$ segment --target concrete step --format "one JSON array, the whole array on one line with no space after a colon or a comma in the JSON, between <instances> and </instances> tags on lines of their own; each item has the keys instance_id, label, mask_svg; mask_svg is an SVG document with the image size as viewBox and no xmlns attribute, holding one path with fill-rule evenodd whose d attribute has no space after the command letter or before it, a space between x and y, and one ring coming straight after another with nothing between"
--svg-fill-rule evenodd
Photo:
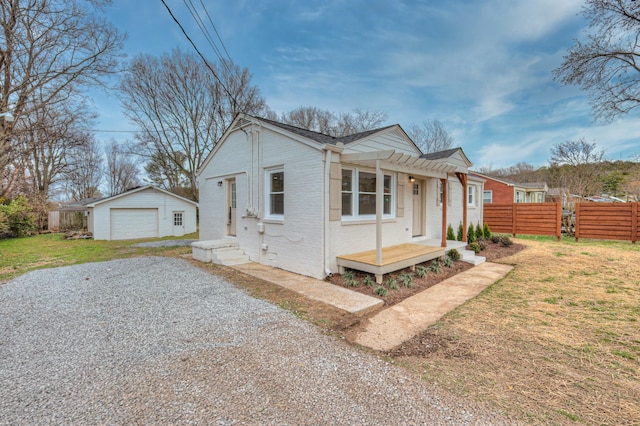
<instances>
[{"instance_id":1,"label":"concrete step","mask_svg":"<svg viewBox=\"0 0 640 426\"><path fill-rule=\"evenodd\" d=\"M249 257L246 255L244 251L238 248L220 248L212 251L212 263L217 264L224 265L228 266L241 264L246 263L250 261Z\"/></svg>"},{"instance_id":2,"label":"concrete step","mask_svg":"<svg viewBox=\"0 0 640 426\"><path fill-rule=\"evenodd\" d=\"M232 265L244 263L250 261L245 254L239 247L239 243L233 239L222 239L220 240L211 240L197 241L191 244L192 248L192 255L194 259L204 262L211 262L224 265Z\"/></svg>"},{"instance_id":3,"label":"concrete step","mask_svg":"<svg viewBox=\"0 0 640 426\"><path fill-rule=\"evenodd\" d=\"M476 255L474 251L470 250L463 249L459 249L458 251L461 255L461 260L465 262L470 263L474 265L478 265L485 262L486 258L485 257Z\"/></svg>"}]
</instances>

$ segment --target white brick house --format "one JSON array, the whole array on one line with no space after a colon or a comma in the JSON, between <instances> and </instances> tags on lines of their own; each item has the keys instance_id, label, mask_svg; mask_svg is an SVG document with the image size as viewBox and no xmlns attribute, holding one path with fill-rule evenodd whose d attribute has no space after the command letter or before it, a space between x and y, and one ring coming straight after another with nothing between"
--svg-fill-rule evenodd
<instances>
[{"instance_id":1,"label":"white brick house","mask_svg":"<svg viewBox=\"0 0 640 426\"><path fill-rule=\"evenodd\" d=\"M201 240L228 240L236 242L251 260L317 278L339 271L336 256L410 242L435 240L445 246L446 225L451 224L455 230L461 221L475 224L482 221L482 180L467 178L470 163L460 148L423 155L398 124L345 137L338 138L247 115L239 114L198 170Z\"/></svg>"}]
</instances>

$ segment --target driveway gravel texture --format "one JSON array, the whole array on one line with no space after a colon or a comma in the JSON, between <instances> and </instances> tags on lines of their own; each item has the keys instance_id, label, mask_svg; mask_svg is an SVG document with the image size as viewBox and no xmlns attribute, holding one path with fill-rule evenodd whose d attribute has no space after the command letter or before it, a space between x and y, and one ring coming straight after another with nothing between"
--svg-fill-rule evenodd
<instances>
[{"instance_id":1,"label":"driveway gravel texture","mask_svg":"<svg viewBox=\"0 0 640 426\"><path fill-rule=\"evenodd\" d=\"M336 424L365 425L415 424L513 424L508 419L471 402L456 397L371 354L358 349L275 306L252 297L222 279L177 258L145 257L32 271L0 287L0 424L120 424L303 425Z\"/></svg>"}]
</instances>

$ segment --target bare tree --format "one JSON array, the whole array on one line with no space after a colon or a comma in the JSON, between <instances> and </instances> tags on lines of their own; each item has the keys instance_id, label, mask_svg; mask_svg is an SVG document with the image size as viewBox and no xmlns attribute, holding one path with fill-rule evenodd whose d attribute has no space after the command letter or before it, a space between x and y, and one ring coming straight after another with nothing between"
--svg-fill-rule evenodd
<instances>
[{"instance_id":1,"label":"bare tree","mask_svg":"<svg viewBox=\"0 0 640 426\"><path fill-rule=\"evenodd\" d=\"M590 144L581 138L575 141L566 141L562 143L555 144L551 150L550 166L549 175L560 187L564 188L568 195L573 194L583 197L597 195L602 191L602 182L600 178L605 154L604 150L597 150L595 142Z\"/></svg>"},{"instance_id":2,"label":"bare tree","mask_svg":"<svg viewBox=\"0 0 640 426\"><path fill-rule=\"evenodd\" d=\"M356 109L351 113L344 113L336 114L330 111L320 109L316 107L300 107L281 115L280 121L287 124L328 135L340 137L378 128L387 120L387 115L381 112Z\"/></svg>"},{"instance_id":3,"label":"bare tree","mask_svg":"<svg viewBox=\"0 0 640 426\"><path fill-rule=\"evenodd\" d=\"M42 104L49 106L54 103L67 102L65 96L73 93L69 87L97 83L102 76L114 72L123 37L95 11L108 4L110 0L1 0L0 8L0 113L10 112L17 122L23 117L31 116L34 110L42 107L29 101L37 91ZM15 170L8 166L11 155L10 139L15 128L3 116L0 120L0 170L4 175L0 177L5 183L0 189L5 193L10 191L12 175L5 172Z\"/></svg>"},{"instance_id":4,"label":"bare tree","mask_svg":"<svg viewBox=\"0 0 640 426\"><path fill-rule=\"evenodd\" d=\"M640 106L640 66L637 61L640 57L640 2L625 0L587 0L582 13L590 22L590 33L584 42L576 40L574 45L564 57L563 64L553 72L555 79L563 84L574 84L589 92L594 113L596 117L610 120Z\"/></svg>"},{"instance_id":5,"label":"bare tree","mask_svg":"<svg viewBox=\"0 0 640 426\"><path fill-rule=\"evenodd\" d=\"M408 129L407 133L420 149L425 153L429 153L441 151L451 148L454 142L453 138L448 132L439 120L424 121L421 126L413 125Z\"/></svg>"},{"instance_id":6,"label":"bare tree","mask_svg":"<svg viewBox=\"0 0 640 426\"><path fill-rule=\"evenodd\" d=\"M98 196L99 192L99 188L103 180L104 170L104 161L101 146L90 133L84 133L84 142L70 149L67 156L68 168L66 172L67 192L71 200L77 201Z\"/></svg>"},{"instance_id":7,"label":"bare tree","mask_svg":"<svg viewBox=\"0 0 640 426\"><path fill-rule=\"evenodd\" d=\"M229 125L237 113L259 114L267 109L257 87L250 85L251 76L247 70L230 64L217 67L213 64L204 64L199 57L175 50L158 58L148 55L141 55L133 59L121 83L122 103L127 115L142 131L136 136L139 143L138 153L144 156L148 162L154 160L154 167L168 170L158 170L157 176L171 175L176 171L184 177L189 189L189 197L197 200L196 170Z\"/></svg>"},{"instance_id":8,"label":"bare tree","mask_svg":"<svg viewBox=\"0 0 640 426\"><path fill-rule=\"evenodd\" d=\"M49 197L52 186L66 178L68 172L72 171L70 162L74 149L84 149L91 139L87 129L94 119L95 115L80 98L77 103L69 100L65 103L57 102L56 97L52 103L43 102L43 97L49 96L46 91L37 90L30 95L26 103L29 114L23 114L22 120L16 123L12 140L13 165L29 185L30 190L28 196L32 199L41 198L45 200ZM71 98L67 91L59 92L66 100Z\"/></svg>"},{"instance_id":9,"label":"bare tree","mask_svg":"<svg viewBox=\"0 0 640 426\"><path fill-rule=\"evenodd\" d=\"M590 144L583 138L573 141L569 140L562 143L558 143L553 146L551 150L550 164L566 164L574 166L585 164L601 163L604 160L605 150L598 150L595 142Z\"/></svg>"},{"instance_id":10,"label":"bare tree","mask_svg":"<svg viewBox=\"0 0 640 426\"><path fill-rule=\"evenodd\" d=\"M106 146L105 151L107 162L106 175L108 191L108 195L112 196L123 192L131 188L139 185L139 172L137 162L135 158L125 146L120 144L117 141L113 140Z\"/></svg>"}]
</instances>

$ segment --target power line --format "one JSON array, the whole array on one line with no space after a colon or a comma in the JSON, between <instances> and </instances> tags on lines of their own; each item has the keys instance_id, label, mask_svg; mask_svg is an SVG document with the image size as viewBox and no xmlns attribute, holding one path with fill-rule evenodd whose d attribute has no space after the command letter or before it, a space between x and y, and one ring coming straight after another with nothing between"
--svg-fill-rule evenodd
<instances>
[{"instance_id":1,"label":"power line","mask_svg":"<svg viewBox=\"0 0 640 426\"><path fill-rule=\"evenodd\" d=\"M234 105L237 105L237 101L235 96L231 94L231 93L212 67L200 51L188 34L182 25L173 13L170 8L164 0L161 1L169 13L172 18L179 27L182 32L192 46L208 68L227 94L233 101Z\"/></svg>"},{"instance_id":2,"label":"power line","mask_svg":"<svg viewBox=\"0 0 640 426\"><path fill-rule=\"evenodd\" d=\"M104 133L141 133L144 131L138 130L117 130L97 129L90 129L89 132Z\"/></svg>"},{"instance_id":3,"label":"power line","mask_svg":"<svg viewBox=\"0 0 640 426\"><path fill-rule=\"evenodd\" d=\"M225 53L230 62L233 63L233 62L219 33L218 32L216 27L212 20L210 15L206 7L203 2L203 0L200 0L200 4L201 4L213 29L216 34Z\"/></svg>"},{"instance_id":4,"label":"power line","mask_svg":"<svg viewBox=\"0 0 640 426\"><path fill-rule=\"evenodd\" d=\"M197 9L194 5L192 0L183 0L184 3L209 45L217 56L219 61L225 68L227 72L231 73L230 63L232 62L225 47L224 51L227 54L227 58L223 57L221 49L219 49L201 17ZM212 21L209 19L210 22L217 34L218 34ZM201 3L204 9L208 16L206 8L202 2ZM220 37L217 38L221 41ZM224 49L224 44L222 44L222 45Z\"/></svg>"}]
</instances>

